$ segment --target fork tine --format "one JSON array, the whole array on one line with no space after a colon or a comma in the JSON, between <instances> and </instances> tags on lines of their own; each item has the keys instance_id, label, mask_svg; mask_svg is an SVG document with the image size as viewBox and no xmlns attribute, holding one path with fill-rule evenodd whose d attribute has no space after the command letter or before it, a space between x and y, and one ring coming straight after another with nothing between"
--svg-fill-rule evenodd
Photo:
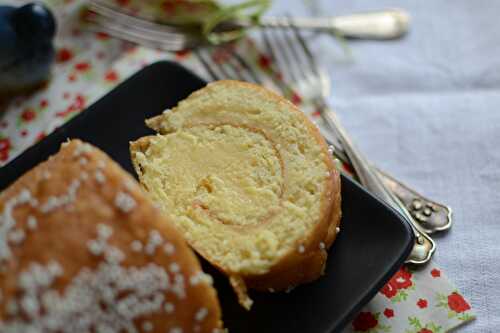
<instances>
[{"instance_id":1,"label":"fork tine","mask_svg":"<svg viewBox=\"0 0 500 333\"><path fill-rule=\"evenodd\" d=\"M316 83L322 91L324 88L324 84L323 77L320 72L319 67L307 44L305 40L298 29L292 28L293 33L297 40L303 55L305 56L305 60L307 63L312 74L313 75L307 75L307 80L312 84ZM335 133L334 137L338 137L338 130L336 126L332 123L329 117L325 114L326 102L323 94L315 96L312 100L313 104L319 112L320 117L323 123L328 129L330 133L325 133L327 137L332 137L331 132Z\"/></svg>"},{"instance_id":2,"label":"fork tine","mask_svg":"<svg viewBox=\"0 0 500 333\"><path fill-rule=\"evenodd\" d=\"M205 58L204 52L195 49L193 53L197 56L201 63L208 73L210 77L213 81L220 79L210 64L210 62L209 60Z\"/></svg>"},{"instance_id":3,"label":"fork tine","mask_svg":"<svg viewBox=\"0 0 500 333\"><path fill-rule=\"evenodd\" d=\"M118 21L105 19L102 17L95 17L92 22L99 26L99 28L106 30L112 35L119 38L131 40L135 42L142 42L155 45L162 45L167 46L171 50L178 50L184 48L188 45L188 40L183 36L175 35L177 36L168 35L157 32L152 32L147 29L140 29L134 26L129 26ZM96 30L92 26L91 29Z\"/></svg>"},{"instance_id":4,"label":"fork tine","mask_svg":"<svg viewBox=\"0 0 500 333\"><path fill-rule=\"evenodd\" d=\"M306 57L306 61L308 62L311 69L318 81L320 86L323 103L324 105L326 96L328 96L330 92L330 80L326 74L321 70L320 66L317 62L303 36L301 35L299 30L295 28L296 29L292 29L299 42L299 46L300 45Z\"/></svg>"},{"instance_id":5,"label":"fork tine","mask_svg":"<svg viewBox=\"0 0 500 333\"><path fill-rule=\"evenodd\" d=\"M206 66L207 70L212 72L212 75L215 80L219 80L231 78L230 74L224 66L217 61L213 59L214 47L200 49L199 53L204 61L204 65Z\"/></svg>"},{"instance_id":6,"label":"fork tine","mask_svg":"<svg viewBox=\"0 0 500 333\"><path fill-rule=\"evenodd\" d=\"M231 70L231 74L230 75L228 71L228 75L227 78L232 79L236 79L242 81L249 81L248 75L244 74L248 74L245 67L240 63L244 62L245 61L241 61L241 62L236 59L237 55L234 51L230 49L226 51L231 55L231 58L227 59L224 63L219 63L219 67L226 69L227 71Z\"/></svg>"},{"instance_id":7,"label":"fork tine","mask_svg":"<svg viewBox=\"0 0 500 333\"><path fill-rule=\"evenodd\" d=\"M103 4L99 1L91 0L89 5L89 9L93 12L107 19L120 22L125 25L132 27L138 27L142 28L149 29L154 32L160 32L167 35L171 35L172 37L176 37L181 35L185 35L185 31L179 28L174 27L156 23L139 17L133 16L128 14L112 8Z\"/></svg>"},{"instance_id":8,"label":"fork tine","mask_svg":"<svg viewBox=\"0 0 500 333\"><path fill-rule=\"evenodd\" d=\"M292 29L292 34L280 35L275 38L281 37L282 41L282 51L286 51L288 56L286 68L281 62L276 62L280 71L285 73L290 72L288 76L292 76L293 80L291 86L305 94L315 96L316 91L320 91L324 94L328 89L329 84L322 73L320 73L319 69L311 52L307 45L307 43L300 33L298 29ZM271 45L275 44L275 42L268 39L266 44ZM317 100L313 102L320 102Z\"/></svg>"},{"instance_id":9,"label":"fork tine","mask_svg":"<svg viewBox=\"0 0 500 333\"><path fill-rule=\"evenodd\" d=\"M265 49L267 55L270 56L272 61L275 62L277 58L273 48L271 44L270 38L268 35L268 33L269 29L261 29L262 33L261 32L262 39L264 43Z\"/></svg>"},{"instance_id":10,"label":"fork tine","mask_svg":"<svg viewBox=\"0 0 500 333\"><path fill-rule=\"evenodd\" d=\"M313 68L309 68L309 72L303 65L297 66L297 64L303 64L304 62L303 58L304 54L303 50L297 50L297 46L296 46L298 38L302 36L297 36L297 34L301 34L297 31L293 31L293 34L288 33L284 35L284 41L287 49L292 58L292 60L296 65L291 67L296 70L296 78L299 77L303 80L305 79L307 80L310 76L310 72Z\"/></svg>"},{"instance_id":11,"label":"fork tine","mask_svg":"<svg viewBox=\"0 0 500 333\"><path fill-rule=\"evenodd\" d=\"M298 29L296 28L291 28L292 31L299 43L302 49L306 56L306 60L307 60L312 71L317 75L319 75L318 68L318 66L305 40Z\"/></svg>"},{"instance_id":12,"label":"fork tine","mask_svg":"<svg viewBox=\"0 0 500 333\"><path fill-rule=\"evenodd\" d=\"M267 39L267 45L274 59L274 62L280 70L281 73L286 80L294 82L297 81L295 74L292 70L294 65L288 55L286 49L282 44L282 40L281 35L283 33L283 29L274 29L267 31L264 36L266 42Z\"/></svg>"},{"instance_id":13,"label":"fork tine","mask_svg":"<svg viewBox=\"0 0 500 333\"><path fill-rule=\"evenodd\" d=\"M209 73L213 80L229 79L233 79L241 74L232 66L227 66L224 64L213 59L214 47L209 49L200 50L195 53L199 56L200 60ZM243 80L242 76L240 79ZM231 72L228 70L231 69Z\"/></svg>"},{"instance_id":14,"label":"fork tine","mask_svg":"<svg viewBox=\"0 0 500 333\"><path fill-rule=\"evenodd\" d=\"M212 62L218 70L222 75L220 77L223 79L229 79L233 77L228 70L221 61L214 60L212 56L211 58L212 58L211 64ZM211 51L215 50L215 48L211 48ZM212 54L213 56L213 52L210 52L211 56Z\"/></svg>"},{"instance_id":15,"label":"fork tine","mask_svg":"<svg viewBox=\"0 0 500 333\"><path fill-rule=\"evenodd\" d=\"M284 69L289 66L283 66L283 59L284 58L280 57L281 53L278 49L276 40L280 40L276 36L274 29L262 29L262 34L267 53L267 54L271 56L273 61L282 74L283 76L288 72Z\"/></svg>"},{"instance_id":16,"label":"fork tine","mask_svg":"<svg viewBox=\"0 0 500 333\"><path fill-rule=\"evenodd\" d=\"M102 16L111 19L118 20L128 25L134 25L149 28L155 29L156 31L160 31L164 33L170 33L174 35L181 35L186 34L186 30L180 27L173 26L159 23L156 23L155 18L151 17L135 16L109 6L102 1L89 0L89 9L93 12L97 13Z\"/></svg>"},{"instance_id":17,"label":"fork tine","mask_svg":"<svg viewBox=\"0 0 500 333\"><path fill-rule=\"evenodd\" d=\"M323 84L319 70L309 49L306 42L297 29L293 29L293 34L275 36L276 38L280 37L286 39L282 49L287 49L291 58L287 59L291 65L287 67L283 67L283 63L275 61L280 71L285 73L294 69L296 70L295 76L296 80L292 82L291 87L308 96L311 103L320 113L320 117L327 127L331 130L333 129L331 125L328 121L323 111L325 104L323 96L317 94L318 91L323 89ZM263 32L263 37L266 47L272 52L275 59L277 54L273 51L274 40L271 40L272 35ZM281 90L289 89L288 85L280 85ZM324 133L328 138L332 136L328 133Z\"/></svg>"},{"instance_id":18,"label":"fork tine","mask_svg":"<svg viewBox=\"0 0 500 333\"><path fill-rule=\"evenodd\" d=\"M271 76L261 72L253 65L248 62L247 58L241 55L241 51L234 51L233 53L234 57L239 69L245 77L244 81L246 81L261 85L271 90L279 93L281 89L277 87ZM231 65L236 66L235 63ZM243 71L240 70L243 69Z\"/></svg>"},{"instance_id":19,"label":"fork tine","mask_svg":"<svg viewBox=\"0 0 500 333\"><path fill-rule=\"evenodd\" d=\"M294 40L292 40L288 29L281 29L281 34L275 39L279 40L281 53L287 65L288 71L293 82L298 82L301 80L304 73L302 66L297 65L303 63L295 50Z\"/></svg>"},{"instance_id":20,"label":"fork tine","mask_svg":"<svg viewBox=\"0 0 500 333\"><path fill-rule=\"evenodd\" d=\"M256 83L260 83L261 81L255 72L252 68L242 56L235 51L234 50L230 51L234 58L243 69L245 69L248 74L250 78L250 82ZM244 80L247 81L249 80Z\"/></svg>"},{"instance_id":21,"label":"fork tine","mask_svg":"<svg viewBox=\"0 0 500 333\"><path fill-rule=\"evenodd\" d=\"M155 47L159 47L166 50L173 51L184 49L194 45L200 42L193 35L189 35L185 32L179 29L152 22L126 14L102 4L101 1L91 0L89 6L90 10L94 15L89 17L88 21L93 23L112 35L116 37L128 40L137 43ZM90 30L96 30L96 27L90 26Z\"/></svg>"},{"instance_id":22,"label":"fork tine","mask_svg":"<svg viewBox=\"0 0 500 333\"><path fill-rule=\"evenodd\" d=\"M186 46L184 42L180 40L174 41L164 40L160 40L152 38L148 38L139 33L128 30L123 29L123 26L111 23L103 24L96 22L98 25L89 29L96 31L103 31L115 37L143 45L155 48L159 48L168 51L177 51L185 48Z\"/></svg>"},{"instance_id":23,"label":"fork tine","mask_svg":"<svg viewBox=\"0 0 500 333\"><path fill-rule=\"evenodd\" d=\"M245 59L237 52L227 47L223 52L228 52L232 57L222 63L207 58L204 54L205 52L200 51L196 52L202 63L213 79L235 79L257 83L261 82L255 72ZM221 52L220 47L217 51ZM218 75L217 73L221 73L223 75ZM209 55L213 55L212 51Z\"/></svg>"}]
</instances>

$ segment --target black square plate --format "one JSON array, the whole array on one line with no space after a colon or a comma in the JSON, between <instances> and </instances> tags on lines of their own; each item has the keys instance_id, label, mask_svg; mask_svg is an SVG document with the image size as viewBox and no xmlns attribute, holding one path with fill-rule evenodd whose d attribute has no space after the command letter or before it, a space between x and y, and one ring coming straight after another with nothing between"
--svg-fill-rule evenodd
<instances>
[{"instance_id":1,"label":"black square plate","mask_svg":"<svg viewBox=\"0 0 500 333\"><path fill-rule=\"evenodd\" d=\"M293 332L302 333L327 333L340 331L365 303L369 301L402 264L409 253L413 242L413 235L408 225L399 215L348 178L342 177L342 201L343 219L339 236L330 251L325 275L313 283L299 287L289 293L267 294L253 293L254 306L250 312L246 312L236 303L236 299L225 278L207 268L213 273L223 311L223 319L230 332L239 333ZM129 155L129 142L152 132L144 124L144 119L157 115L167 108L174 106L193 91L203 87L206 83L183 67L171 62L158 62L143 69L73 119L11 162L0 170L0 190L6 187L25 172L58 151L60 144L68 138L79 138L101 148L130 173L134 174Z\"/></svg>"}]
</instances>

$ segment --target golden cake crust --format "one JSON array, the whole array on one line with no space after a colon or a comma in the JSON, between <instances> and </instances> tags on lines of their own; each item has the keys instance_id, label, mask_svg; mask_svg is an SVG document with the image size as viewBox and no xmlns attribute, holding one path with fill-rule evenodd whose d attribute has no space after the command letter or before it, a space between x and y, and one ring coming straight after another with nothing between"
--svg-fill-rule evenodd
<instances>
[{"instance_id":1,"label":"golden cake crust","mask_svg":"<svg viewBox=\"0 0 500 333\"><path fill-rule=\"evenodd\" d=\"M321 198L320 216L317 223L297 242L297 246L279 259L266 274L244 274L236 275L220 265L194 246L197 251L220 270L230 276L230 280L240 299L240 303L248 308L251 302L246 295L246 287L263 291L278 291L290 289L300 284L313 281L323 274L327 256L327 251L333 242L339 230L341 214L340 177L335 167L326 143L316 126L310 122L308 118L289 101L263 88L253 84L235 81L220 81L210 84L206 87L193 93L185 101L180 102L179 106L192 99L209 99L211 95L216 94L215 90L236 90L241 89L252 92L260 97L263 102L277 105L276 109L294 113L306 125L308 133L313 137L319 147L329 174L324 180L325 186ZM132 160L141 180L141 167L134 157L134 153L146 150L153 137L144 137L131 144ZM169 133L174 130L164 121L165 114L146 120L147 125L161 134ZM178 107L168 112L178 112Z\"/></svg>"},{"instance_id":2,"label":"golden cake crust","mask_svg":"<svg viewBox=\"0 0 500 333\"><path fill-rule=\"evenodd\" d=\"M131 327L140 332L177 332L176 328L189 332L214 332L221 327L220 311L215 290L210 286L210 278L202 272L198 260L166 217L156 209L133 178L102 152L88 144L73 140L64 144L59 152L24 175L0 195L0 318L3 332L26 332L35 327L37 332L72 332L95 331L98 327L109 332L122 332Z\"/></svg>"}]
</instances>

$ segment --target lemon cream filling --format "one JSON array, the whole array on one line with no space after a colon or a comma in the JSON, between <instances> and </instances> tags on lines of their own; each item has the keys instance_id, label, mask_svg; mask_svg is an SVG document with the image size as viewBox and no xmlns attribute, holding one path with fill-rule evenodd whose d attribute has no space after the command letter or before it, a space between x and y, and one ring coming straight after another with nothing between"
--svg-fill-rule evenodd
<instances>
[{"instance_id":1,"label":"lemon cream filling","mask_svg":"<svg viewBox=\"0 0 500 333\"><path fill-rule=\"evenodd\" d=\"M210 217L210 224L217 223L242 230L253 227L265 222L273 212L279 208L281 199L283 184L283 175L279 153L270 141L257 131L228 125L214 127L196 126L154 138L146 154L152 165L147 169L152 187L158 197L162 197L168 212L177 216L187 216L202 223Z\"/></svg>"},{"instance_id":2,"label":"lemon cream filling","mask_svg":"<svg viewBox=\"0 0 500 333\"><path fill-rule=\"evenodd\" d=\"M226 124L215 125L195 124L169 133L148 137L147 145L134 152L134 160L140 172L141 183L182 232L189 243L201 254L236 274L263 274L281 257L298 246L297 242L311 226L318 222L322 197L324 179L328 177L326 166L316 151L300 151L305 148L296 144L296 149L285 148L270 139L264 132L250 127ZM315 163L305 163L307 153L317 155Z\"/></svg>"}]
</instances>

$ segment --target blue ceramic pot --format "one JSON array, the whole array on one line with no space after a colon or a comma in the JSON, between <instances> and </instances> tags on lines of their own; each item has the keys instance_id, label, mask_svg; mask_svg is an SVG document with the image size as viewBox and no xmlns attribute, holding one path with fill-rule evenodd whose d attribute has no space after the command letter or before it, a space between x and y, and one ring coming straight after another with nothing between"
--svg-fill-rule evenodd
<instances>
[{"instance_id":1,"label":"blue ceramic pot","mask_svg":"<svg viewBox=\"0 0 500 333\"><path fill-rule=\"evenodd\" d=\"M10 6L0 6L0 95L12 94L32 88L40 85L50 77L51 68L55 55L53 41L56 30L56 21L50 10L41 3L30 3L17 8Z\"/></svg>"}]
</instances>

